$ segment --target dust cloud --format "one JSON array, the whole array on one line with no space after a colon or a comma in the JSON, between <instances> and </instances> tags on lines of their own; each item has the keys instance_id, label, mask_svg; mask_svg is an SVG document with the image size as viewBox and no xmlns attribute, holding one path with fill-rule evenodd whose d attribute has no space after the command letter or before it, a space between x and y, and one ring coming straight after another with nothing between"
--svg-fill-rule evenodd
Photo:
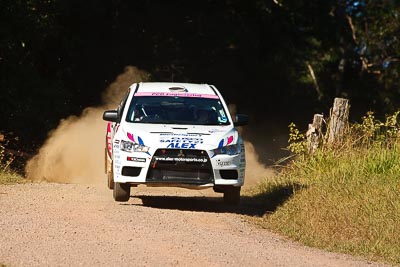
<instances>
[{"instance_id":1,"label":"dust cloud","mask_svg":"<svg viewBox=\"0 0 400 267\"><path fill-rule=\"evenodd\" d=\"M50 132L47 139L36 155L27 162L25 170L27 178L34 181L45 182L70 183L97 184L106 184L106 178L104 162L105 154L105 145L106 123L102 118L103 110L116 108L128 88L132 83L149 80L149 74L133 66L127 66L122 73L116 79L102 94L103 103L101 106L85 108L79 116L70 116L61 120L57 128ZM246 155L246 176L245 187L251 187L268 176L273 175L272 171L259 162L258 156L254 149L253 144L249 141L245 141ZM235 108L233 105L232 110L234 114Z\"/></svg>"},{"instance_id":2,"label":"dust cloud","mask_svg":"<svg viewBox=\"0 0 400 267\"><path fill-rule=\"evenodd\" d=\"M104 167L106 127L107 123L102 119L102 115L105 109L116 108L129 86L135 82L146 81L149 76L147 73L135 67L127 66L122 74L120 74L112 84L106 89L102 95L103 104L98 107L86 107L79 116L72 116L61 120L57 128L49 133L48 138L35 156L27 162L25 170L27 178L36 181L42 181L64 183L87 183L94 184L101 183L106 181L105 167Z\"/></svg>"},{"instance_id":3,"label":"dust cloud","mask_svg":"<svg viewBox=\"0 0 400 267\"><path fill-rule=\"evenodd\" d=\"M277 173L273 169L265 166L259 156L255 149L253 142L244 138L245 151L246 157L246 162L245 181L243 189L247 189L255 186L263 180L273 177ZM237 106L234 104L229 104L228 108L232 118L235 118L237 111ZM241 127L238 128L239 133L243 136L244 134L244 129ZM258 136L262 139L263 134L255 134L252 139L257 139L254 137Z\"/></svg>"},{"instance_id":4,"label":"dust cloud","mask_svg":"<svg viewBox=\"0 0 400 267\"><path fill-rule=\"evenodd\" d=\"M244 140L245 148L246 160L245 183L243 187L245 189L250 188L256 186L260 182L267 179L272 178L277 173L271 168L265 167L260 161L259 157L255 150L254 145L249 141Z\"/></svg>"}]
</instances>

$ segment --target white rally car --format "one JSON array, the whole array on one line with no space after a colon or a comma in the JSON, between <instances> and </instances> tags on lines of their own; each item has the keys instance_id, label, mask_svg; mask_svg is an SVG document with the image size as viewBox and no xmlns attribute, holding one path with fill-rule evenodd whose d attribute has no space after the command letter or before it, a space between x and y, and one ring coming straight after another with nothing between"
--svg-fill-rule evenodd
<instances>
[{"instance_id":1,"label":"white rally car","mask_svg":"<svg viewBox=\"0 0 400 267\"><path fill-rule=\"evenodd\" d=\"M129 201L131 187L143 184L147 186L171 186L195 189L213 188L215 192L223 193L224 202L228 204L238 204L240 200L240 192L245 180L245 168L246 164L244 143L236 127L246 125L248 121L247 115L237 114L234 121L222 96L215 86L206 84L159 82L142 82L132 84L116 110L108 110L104 112L103 119L108 121L107 127L105 157L105 169L108 179L108 187L113 190L114 201Z\"/></svg>"}]
</instances>

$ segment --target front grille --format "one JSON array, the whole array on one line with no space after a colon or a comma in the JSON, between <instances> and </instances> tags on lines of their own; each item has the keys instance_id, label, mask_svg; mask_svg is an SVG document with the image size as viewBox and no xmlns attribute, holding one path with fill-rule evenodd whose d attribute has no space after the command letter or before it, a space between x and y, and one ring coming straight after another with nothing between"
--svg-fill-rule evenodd
<instances>
[{"instance_id":1,"label":"front grille","mask_svg":"<svg viewBox=\"0 0 400 267\"><path fill-rule=\"evenodd\" d=\"M126 167L126 166L122 168L121 174L125 176L131 176L135 177L139 176L142 168L140 167Z\"/></svg>"},{"instance_id":2,"label":"front grille","mask_svg":"<svg viewBox=\"0 0 400 267\"><path fill-rule=\"evenodd\" d=\"M234 180L238 179L238 174L237 170L220 170L220 174L222 179L234 179Z\"/></svg>"},{"instance_id":3,"label":"front grille","mask_svg":"<svg viewBox=\"0 0 400 267\"><path fill-rule=\"evenodd\" d=\"M155 153L150 163L150 164L146 179L147 182L152 182L192 184L197 185L212 183L214 179L211 162L206 151L201 150L183 149L158 149Z\"/></svg>"}]
</instances>

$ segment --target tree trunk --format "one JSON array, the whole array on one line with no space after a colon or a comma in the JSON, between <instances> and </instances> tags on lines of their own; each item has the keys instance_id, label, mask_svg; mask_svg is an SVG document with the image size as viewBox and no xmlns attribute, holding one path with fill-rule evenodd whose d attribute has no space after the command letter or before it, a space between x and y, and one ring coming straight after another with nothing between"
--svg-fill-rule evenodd
<instances>
[{"instance_id":1,"label":"tree trunk","mask_svg":"<svg viewBox=\"0 0 400 267\"><path fill-rule=\"evenodd\" d=\"M335 98L334 101L334 105L331 111L330 119L329 124L329 129L328 144L331 144L341 142L347 126L350 106L349 101L348 99L340 98Z\"/></svg>"},{"instance_id":2,"label":"tree trunk","mask_svg":"<svg viewBox=\"0 0 400 267\"><path fill-rule=\"evenodd\" d=\"M308 124L308 130L306 134L308 146L308 152L312 155L319 146L322 140L322 135L323 115L319 114L314 114L313 120L312 124Z\"/></svg>"}]
</instances>

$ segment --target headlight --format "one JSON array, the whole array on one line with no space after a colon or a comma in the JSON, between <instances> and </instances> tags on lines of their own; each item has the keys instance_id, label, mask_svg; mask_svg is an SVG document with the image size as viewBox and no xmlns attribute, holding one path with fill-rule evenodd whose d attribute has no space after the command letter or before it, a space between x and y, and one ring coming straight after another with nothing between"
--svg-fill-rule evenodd
<instances>
[{"instance_id":1,"label":"headlight","mask_svg":"<svg viewBox=\"0 0 400 267\"><path fill-rule=\"evenodd\" d=\"M238 144L234 144L236 145L232 145L226 146L216 149L213 150L214 154L216 155L220 154L235 155L239 154L241 151L241 146Z\"/></svg>"},{"instance_id":2,"label":"headlight","mask_svg":"<svg viewBox=\"0 0 400 267\"><path fill-rule=\"evenodd\" d=\"M121 140L120 144L120 148L122 151L129 152L148 152L149 148L149 147L142 145L137 144L130 141L125 141Z\"/></svg>"}]
</instances>

